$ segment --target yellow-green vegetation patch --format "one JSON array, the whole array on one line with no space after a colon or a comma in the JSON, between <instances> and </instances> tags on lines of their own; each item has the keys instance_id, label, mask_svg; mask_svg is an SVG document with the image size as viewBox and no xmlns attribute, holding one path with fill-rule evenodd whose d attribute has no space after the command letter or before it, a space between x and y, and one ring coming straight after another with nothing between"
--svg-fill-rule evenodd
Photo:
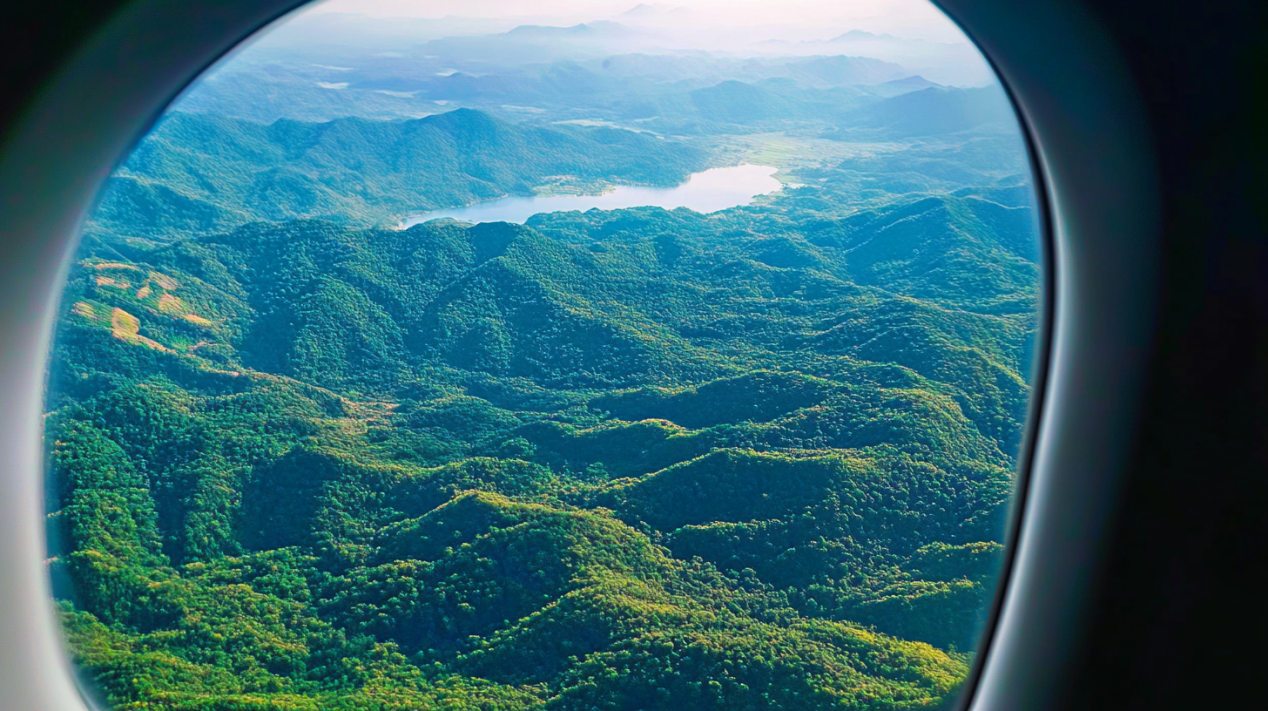
<instances>
[{"instance_id":1,"label":"yellow-green vegetation patch","mask_svg":"<svg viewBox=\"0 0 1268 711\"><path fill-rule=\"evenodd\" d=\"M164 352L173 352L169 348L147 337L140 335L140 320L135 316L117 307L113 309L111 317L111 327L114 337L127 342L141 345Z\"/></svg>"},{"instance_id":2,"label":"yellow-green vegetation patch","mask_svg":"<svg viewBox=\"0 0 1268 711\"><path fill-rule=\"evenodd\" d=\"M114 269L141 272L146 271L137 266L129 264L117 262L85 260L83 264L88 267L100 270Z\"/></svg>"},{"instance_id":3,"label":"yellow-green vegetation patch","mask_svg":"<svg viewBox=\"0 0 1268 711\"><path fill-rule=\"evenodd\" d=\"M120 308L113 308L111 324L113 333L115 337L125 340L130 340L138 336L140 325L139 319Z\"/></svg>"},{"instance_id":4,"label":"yellow-green vegetation patch","mask_svg":"<svg viewBox=\"0 0 1268 711\"><path fill-rule=\"evenodd\" d=\"M122 289L129 289L131 285L128 281L118 281L110 277L100 275L96 277L95 282L99 286L110 286Z\"/></svg>"},{"instance_id":5,"label":"yellow-green vegetation patch","mask_svg":"<svg viewBox=\"0 0 1268 711\"><path fill-rule=\"evenodd\" d=\"M157 307L160 312L168 314L181 315L185 312L185 306L181 299L165 292L159 299Z\"/></svg>"},{"instance_id":6,"label":"yellow-green vegetation patch","mask_svg":"<svg viewBox=\"0 0 1268 711\"><path fill-rule=\"evenodd\" d=\"M149 277L155 284L168 291L173 291L179 288L179 283L172 277L162 273L154 271L149 271Z\"/></svg>"},{"instance_id":7,"label":"yellow-green vegetation patch","mask_svg":"<svg viewBox=\"0 0 1268 711\"><path fill-rule=\"evenodd\" d=\"M103 316L101 312L104 310L109 313L108 308L103 305L96 305L87 301L77 301L72 308L72 312L78 315L91 320L104 322L110 319L108 316Z\"/></svg>"}]
</instances>

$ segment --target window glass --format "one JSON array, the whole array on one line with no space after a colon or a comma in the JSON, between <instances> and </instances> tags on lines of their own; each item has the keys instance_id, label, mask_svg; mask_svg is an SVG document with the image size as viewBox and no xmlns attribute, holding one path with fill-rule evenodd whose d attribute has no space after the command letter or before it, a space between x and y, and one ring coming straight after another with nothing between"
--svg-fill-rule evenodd
<instances>
[{"instance_id":1,"label":"window glass","mask_svg":"<svg viewBox=\"0 0 1268 711\"><path fill-rule=\"evenodd\" d=\"M105 184L71 267L49 367L46 431L51 576L69 651L94 695L114 709L789 709L950 707L970 673L997 584L1033 382L1043 274L1034 184L1019 123L989 64L947 18L925 0L576 2L338 0L296 11L212 68L178 99Z\"/></svg>"}]
</instances>

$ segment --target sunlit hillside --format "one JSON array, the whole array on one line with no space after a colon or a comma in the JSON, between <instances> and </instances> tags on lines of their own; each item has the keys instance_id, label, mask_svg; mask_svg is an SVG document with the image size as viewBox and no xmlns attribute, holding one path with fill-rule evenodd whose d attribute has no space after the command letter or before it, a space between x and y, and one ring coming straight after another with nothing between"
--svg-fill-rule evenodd
<instances>
[{"instance_id":1,"label":"sunlit hillside","mask_svg":"<svg viewBox=\"0 0 1268 711\"><path fill-rule=\"evenodd\" d=\"M1042 274L1027 159L1008 105L999 89L938 86L887 60L840 56L696 54L690 61L628 51L582 56L619 29L598 24L595 35L542 27L432 38L402 60L348 47L323 62L250 61L191 91L111 178L69 275L49 373L50 569L74 657L103 698L125 709L948 709L968 672L1001 563L1017 453L1027 413ZM706 167L769 164L784 188L715 213L657 207L541 213L522 224L436 220L397 230L402 219L422 211L562 190L596 194L619 185L675 186ZM511 70L524 47L547 56Z\"/></svg>"}]
</instances>

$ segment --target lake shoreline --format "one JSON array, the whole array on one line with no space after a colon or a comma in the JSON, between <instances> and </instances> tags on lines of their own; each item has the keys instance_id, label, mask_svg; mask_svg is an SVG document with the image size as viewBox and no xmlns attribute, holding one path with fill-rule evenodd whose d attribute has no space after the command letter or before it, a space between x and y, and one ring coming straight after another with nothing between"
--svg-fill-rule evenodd
<instances>
[{"instance_id":1,"label":"lake shoreline","mask_svg":"<svg viewBox=\"0 0 1268 711\"><path fill-rule=\"evenodd\" d=\"M778 169L771 166L743 164L738 166L708 169L690 175L686 181L674 187L656 187L617 185L612 190L596 195L553 195L524 197L510 196L479 202L468 206L431 211L407 217L398 224L398 229L407 229L415 225L440 219L451 219L472 223L503 221L523 224L535 214L596 209L610 210L649 206L673 209L684 207L706 214L749 204L757 197L777 192L785 187L774 176Z\"/></svg>"}]
</instances>

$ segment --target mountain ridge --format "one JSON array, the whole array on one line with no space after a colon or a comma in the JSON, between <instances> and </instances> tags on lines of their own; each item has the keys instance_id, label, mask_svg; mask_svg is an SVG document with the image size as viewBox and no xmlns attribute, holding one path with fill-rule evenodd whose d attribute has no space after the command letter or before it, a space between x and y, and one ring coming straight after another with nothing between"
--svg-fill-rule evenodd
<instances>
[{"instance_id":1,"label":"mountain ridge","mask_svg":"<svg viewBox=\"0 0 1268 711\"><path fill-rule=\"evenodd\" d=\"M737 67L690 55L673 90L648 89L666 75L663 59L628 56L494 73L417 57L416 79L334 63L298 72L327 93L385 90L422 103L438 84L492 102L543 86L560 98L609 82L595 104L462 108L411 120L249 121L187 112L169 116L119 171L70 268L47 377L50 573L75 660L114 706L187 710L624 709L950 709L968 675L1000 570L1042 297L1036 207L1021 139L992 125L1005 107L988 93L933 86L905 74L898 86L839 84L894 68L833 58ZM705 166L768 159L783 170L784 189L712 214L652 207L543 213L518 224L437 220L393 230L401 211L548 189L675 183Z\"/></svg>"},{"instance_id":2,"label":"mountain ridge","mask_svg":"<svg viewBox=\"0 0 1268 711\"><path fill-rule=\"evenodd\" d=\"M519 127L474 109L459 109L418 119L390 122L353 118L317 123L281 119L269 125L197 114L172 114L159 124L109 182L89 229L155 238L178 230L217 231L251 221L322 217L364 225L395 221L410 213L455 206L511 194L527 195L550 178L563 175L584 183L613 179L646 184L675 185L704 164L702 153L691 147L671 144L629 130ZM555 158L545 163L528 159L543 152Z\"/></svg>"}]
</instances>

